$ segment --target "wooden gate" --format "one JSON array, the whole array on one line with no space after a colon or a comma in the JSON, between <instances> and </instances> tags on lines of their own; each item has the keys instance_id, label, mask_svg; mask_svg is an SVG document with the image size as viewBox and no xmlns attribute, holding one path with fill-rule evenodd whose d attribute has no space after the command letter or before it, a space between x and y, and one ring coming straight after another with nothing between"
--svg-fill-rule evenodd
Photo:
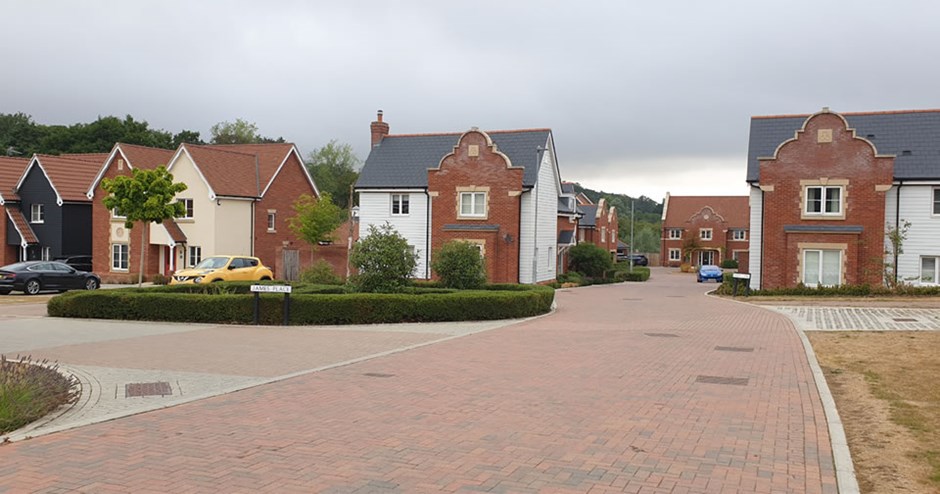
<instances>
[{"instance_id":1,"label":"wooden gate","mask_svg":"<svg viewBox=\"0 0 940 494\"><path fill-rule=\"evenodd\" d=\"M299 280L300 266L300 258L298 250L283 249L282 254L282 279L289 281L295 281Z\"/></svg>"}]
</instances>

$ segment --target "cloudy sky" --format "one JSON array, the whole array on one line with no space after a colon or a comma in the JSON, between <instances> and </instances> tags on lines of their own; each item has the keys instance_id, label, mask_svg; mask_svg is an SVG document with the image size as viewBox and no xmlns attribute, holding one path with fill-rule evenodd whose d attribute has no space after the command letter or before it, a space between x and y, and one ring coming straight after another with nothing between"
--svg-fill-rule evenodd
<instances>
[{"instance_id":1,"label":"cloudy sky","mask_svg":"<svg viewBox=\"0 0 940 494\"><path fill-rule=\"evenodd\" d=\"M393 133L552 127L563 178L606 191L661 198L665 194L743 194L750 115L811 113L826 105L837 111L938 108L940 72L940 3L928 1L810 1L528 2L507 0L467 2L158 1L92 1L0 0L0 113L30 113L38 123L63 124L92 121L100 115L132 115L158 128L199 130L207 139L212 123L240 118L256 123L263 135L286 137L306 153L334 139L351 144L363 160L369 149L369 123L382 108Z\"/></svg>"}]
</instances>

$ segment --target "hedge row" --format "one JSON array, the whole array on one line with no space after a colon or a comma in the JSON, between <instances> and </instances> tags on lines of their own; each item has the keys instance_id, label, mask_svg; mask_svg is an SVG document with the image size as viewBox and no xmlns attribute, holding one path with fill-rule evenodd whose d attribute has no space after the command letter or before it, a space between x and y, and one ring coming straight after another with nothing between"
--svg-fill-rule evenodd
<instances>
[{"instance_id":1,"label":"hedge row","mask_svg":"<svg viewBox=\"0 0 940 494\"><path fill-rule=\"evenodd\" d=\"M486 290L452 291L447 293L395 294L354 293L342 294L299 294L295 292L291 295L290 325L326 325L509 319L539 315L550 311L554 296L554 289L542 286L511 285L515 288L493 286ZM227 293L186 293L148 289L122 289L118 290L74 291L52 298L48 304L48 315L60 317L215 323L251 324L253 320L253 296ZM281 325L284 295L261 294L260 323L268 325ZM216 289L224 292L225 285Z\"/></svg>"},{"instance_id":2,"label":"hedge row","mask_svg":"<svg viewBox=\"0 0 940 494\"><path fill-rule=\"evenodd\" d=\"M821 297L883 297L888 296L923 297L940 295L940 286L928 286L920 287L908 285L901 285L894 289L882 286L858 285L842 285L827 287L823 286L811 287L800 284L796 287L758 290L749 291L749 296L798 296ZM733 282L726 272L724 280L715 293L723 295L733 295ZM744 283L739 283L739 294L743 293Z\"/></svg>"}]
</instances>

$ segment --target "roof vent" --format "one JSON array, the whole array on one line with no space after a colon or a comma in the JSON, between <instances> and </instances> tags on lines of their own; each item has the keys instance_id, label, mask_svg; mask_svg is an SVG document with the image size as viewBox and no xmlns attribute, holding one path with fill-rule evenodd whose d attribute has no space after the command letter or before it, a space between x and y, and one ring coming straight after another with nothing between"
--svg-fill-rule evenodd
<instances>
[{"instance_id":1,"label":"roof vent","mask_svg":"<svg viewBox=\"0 0 940 494\"><path fill-rule=\"evenodd\" d=\"M912 155L912 151L908 150L903 150L902 153L903 156L908 156Z\"/></svg>"}]
</instances>

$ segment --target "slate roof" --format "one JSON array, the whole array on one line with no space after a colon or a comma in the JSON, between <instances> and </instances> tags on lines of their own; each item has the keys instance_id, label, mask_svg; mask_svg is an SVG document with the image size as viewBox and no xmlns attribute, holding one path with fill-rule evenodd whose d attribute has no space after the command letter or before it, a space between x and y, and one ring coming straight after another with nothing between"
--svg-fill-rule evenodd
<instances>
[{"instance_id":1,"label":"slate roof","mask_svg":"<svg viewBox=\"0 0 940 494\"><path fill-rule=\"evenodd\" d=\"M18 200L18 196L14 190L30 161L29 159L23 158L16 158L0 157L0 201L4 201Z\"/></svg>"},{"instance_id":2,"label":"slate roof","mask_svg":"<svg viewBox=\"0 0 940 494\"><path fill-rule=\"evenodd\" d=\"M567 214L571 215L578 214L577 205L573 207L569 204L569 197L559 196L557 209L559 214Z\"/></svg>"},{"instance_id":3,"label":"slate roof","mask_svg":"<svg viewBox=\"0 0 940 494\"><path fill-rule=\"evenodd\" d=\"M576 194L575 188L575 184L571 182L562 182L561 186L562 190L562 193L567 194L572 194L572 195Z\"/></svg>"},{"instance_id":4,"label":"slate roof","mask_svg":"<svg viewBox=\"0 0 940 494\"><path fill-rule=\"evenodd\" d=\"M583 217L579 221L579 228L594 227L596 226L596 216L598 205L581 205L578 209L583 213Z\"/></svg>"},{"instance_id":5,"label":"slate roof","mask_svg":"<svg viewBox=\"0 0 940 494\"><path fill-rule=\"evenodd\" d=\"M22 240L29 244L38 244L39 242L38 238L26 219L21 210L17 208L6 208L6 212L14 227L19 234Z\"/></svg>"},{"instance_id":6,"label":"slate roof","mask_svg":"<svg viewBox=\"0 0 940 494\"><path fill-rule=\"evenodd\" d=\"M669 196L666 208L666 216L663 222L664 227L682 228L689 219L704 208L709 207L724 219L729 228L749 228L749 198L745 196Z\"/></svg>"},{"instance_id":7,"label":"slate roof","mask_svg":"<svg viewBox=\"0 0 940 494\"><path fill-rule=\"evenodd\" d=\"M51 184L63 201L70 202L90 202L86 193L108 155L106 152L80 155L73 154L59 155L60 156L35 154L34 158L45 172Z\"/></svg>"},{"instance_id":8,"label":"slate roof","mask_svg":"<svg viewBox=\"0 0 940 494\"><path fill-rule=\"evenodd\" d=\"M443 157L451 152L463 133L444 133L440 134L388 135L383 138L379 145L372 149L361 171L356 188L427 188L427 169L437 167ZM508 131L486 131L496 145L498 150L508 156L513 166L524 166L523 186L528 187L535 186L538 178L538 170L542 155L537 149L546 147L551 132L549 129L528 129Z\"/></svg>"},{"instance_id":9,"label":"slate roof","mask_svg":"<svg viewBox=\"0 0 940 494\"><path fill-rule=\"evenodd\" d=\"M557 244L560 245L566 245L575 244L575 236L573 230L563 230L558 233L558 237Z\"/></svg>"},{"instance_id":10,"label":"slate roof","mask_svg":"<svg viewBox=\"0 0 940 494\"><path fill-rule=\"evenodd\" d=\"M874 144L879 154L896 155L894 177L898 180L940 179L940 110L912 110L905 111L850 113L842 113L851 128L855 128L856 136L866 138ZM758 116L752 117L748 153L747 182L759 182L759 157L772 157L779 144L793 137L810 115ZM908 156L904 151L911 151Z\"/></svg>"}]
</instances>

